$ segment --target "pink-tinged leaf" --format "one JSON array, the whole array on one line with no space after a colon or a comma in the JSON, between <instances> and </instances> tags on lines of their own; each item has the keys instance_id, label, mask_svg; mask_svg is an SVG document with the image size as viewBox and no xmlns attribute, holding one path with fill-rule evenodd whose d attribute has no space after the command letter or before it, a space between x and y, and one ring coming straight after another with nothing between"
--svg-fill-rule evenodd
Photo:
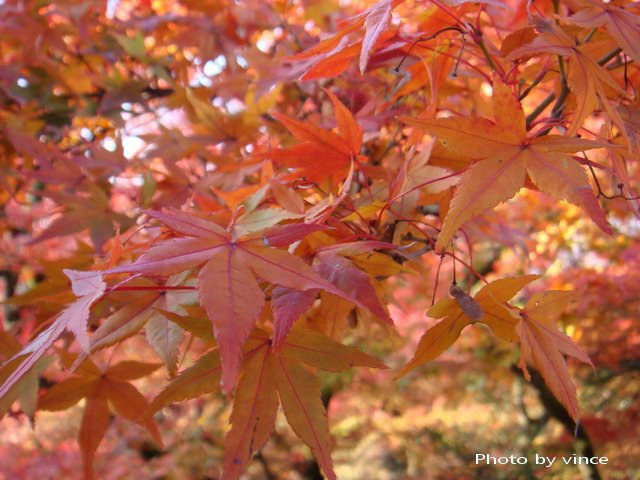
<instances>
[{"instance_id":1,"label":"pink-tinged leaf","mask_svg":"<svg viewBox=\"0 0 640 480\"><path fill-rule=\"evenodd\" d=\"M84 275L90 272L80 272L65 270L65 274L72 280L72 288L80 297L59 314L48 328L42 332L22 350L11 358L5 364L19 357L26 356L15 370L9 375L0 388L0 397L4 396L12 386L30 370L33 366L47 351L65 330L73 333L84 352L89 352L89 343L86 330L91 305L103 295L106 287L100 275Z\"/></svg>"},{"instance_id":2,"label":"pink-tinged leaf","mask_svg":"<svg viewBox=\"0 0 640 480\"><path fill-rule=\"evenodd\" d=\"M393 324L393 320L391 319L387 310L381 303L368 275L349 260L331 251L323 251L316 256L318 262L315 268L317 272L343 292L347 293L349 297L357 299L361 305L363 305L375 315L386 323Z\"/></svg>"},{"instance_id":3,"label":"pink-tinged leaf","mask_svg":"<svg viewBox=\"0 0 640 480\"><path fill-rule=\"evenodd\" d=\"M209 238L221 240L227 240L229 236L228 232L218 225L212 222L207 221L193 215L191 215L175 210L168 210L163 212L153 211L144 211L147 215L159 220L174 231L184 235L196 237Z\"/></svg>"},{"instance_id":4,"label":"pink-tinged leaf","mask_svg":"<svg viewBox=\"0 0 640 480\"><path fill-rule=\"evenodd\" d=\"M296 434L305 444L309 446L325 476L330 480L336 480L330 453L330 438L325 408L321 400L320 386L316 375L302 366L296 358L285 353L274 357L277 364L276 373L276 383L282 406L288 422Z\"/></svg>"},{"instance_id":5,"label":"pink-tinged leaf","mask_svg":"<svg viewBox=\"0 0 640 480\"><path fill-rule=\"evenodd\" d=\"M224 479L233 480L239 478L246 464L254 453L262 448L274 429L279 402L276 388L275 363L273 356L268 347L259 349L246 360L243 373L239 381L238 387L234 400L230 421L232 426L225 438L225 458L223 470Z\"/></svg>"},{"instance_id":6,"label":"pink-tinged leaf","mask_svg":"<svg viewBox=\"0 0 640 480\"><path fill-rule=\"evenodd\" d=\"M216 252L199 272L197 283L199 300L213 324L214 332L222 360L222 389L226 392L232 391L235 386L242 356L242 346L249 335L264 305L264 295L242 255L241 248L228 248L223 251Z\"/></svg>"},{"instance_id":7,"label":"pink-tinged leaf","mask_svg":"<svg viewBox=\"0 0 640 480\"><path fill-rule=\"evenodd\" d=\"M35 245L41 242L55 238L72 234L83 231L89 227L89 223L87 219L87 212L79 211L69 211L64 213L64 215L57 218L43 231L35 238L32 239L26 244L31 245Z\"/></svg>"},{"instance_id":8,"label":"pink-tinged leaf","mask_svg":"<svg viewBox=\"0 0 640 480\"><path fill-rule=\"evenodd\" d=\"M329 291L335 294L344 295L322 277L313 271L309 265L301 258L285 251L266 247L253 246L240 249L246 263L257 276L274 284L298 290L320 289Z\"/></svg>"},{"instance_id":9,"label":"pink-tinged leaf","mask_svg":"<svg viewBox=\"0 0 640 480\"><path fill-rule=\"evenodd\" d=\"M134 263L106 270L100 273L106 274L131 272L156 275L168 275L187 270L203 263L211 256L219 252L229 244L221 244L217 239L193 237L166 240L151 247L137 259Z\"/></svg>"},{"instance_id":10,"label":"pink-tinged leaf","mask_svg":"<svg viewBox=\"0 0 640 480\"><path fill-rule=\"evenodd\" d=\"M140 256L134 263L101 271L103 275L108 274L132 272L143 274L162 275L167 275L187 270L205 262L209 257L222 248L228 246L231 241L229 233L214 223L177 211L165 212L146 211L148 215L161 221L174 230L189 236L185 238L177 238L164 241L153 246Z\"/></svg>"},{"instance_id":11,"label":"pink-tinged leaf","mask_svg":"<svg viewBox=\"0 0 640 480\"><path fill-rule=\"evenodd\" d=\"M277 249L253 246L240 249L245 257L245 261L251 268L257 276L274 284L298 290L318 289L323 290L349 301L362 308L368 309L369 307L351 293L340 289L317 273L312 270L310 266L299 257Z\"/></svg>"},{"instance_id":12,"label":"pink-tinged leaf","mask_svg":"<svg viewBox=\"0 0 640 480\"><path fill-rule=\"evenodd\" d=\"M100 272L80 271L66 269L64 272L66 276L70 279L73 293L78 297L88 296L89 295L94 296L97 298L102 295L106 287L103 281Z\"/></svg>"},{"instance_id":13,"label":"pink-tinged leaf","mask_svg":"<svg viewBox=\"0 0 640 480\"><path fill-rule=\"evenodd\" d=\"M377 40L390 23L391 19L392 4L390 0L382 0L369 9L365 22L365 35L362 46L359 62L360 73L364 74L373 48Z\"/></svg>"},{"instance_id":14,"label":"pink-tinged leaf","mask_svg":"<svg viewBox=\"0 0 640 480\"><path fill-rule=\"evenodd\" d=\"M284 287L278 286L273 289L271 300L271 304L273 312L274 322L273 348L276 352L280 350L294 322L312 306L317 296L317 291L313 290L299 291Z\"/></svg>"},{"instance_id":15,"label":"pink-tinged leaf","mask_svg":"<svg viewBox=\"0 0 640 480\"><path fill-rule=\"evenodd\" d=\"M293 223L267 229L260 233L259 237L266 246L279 247L284 247L302 239L308 235L318 231L325 230L329 227L317 224Z\"/></svg>"}]
</instances>

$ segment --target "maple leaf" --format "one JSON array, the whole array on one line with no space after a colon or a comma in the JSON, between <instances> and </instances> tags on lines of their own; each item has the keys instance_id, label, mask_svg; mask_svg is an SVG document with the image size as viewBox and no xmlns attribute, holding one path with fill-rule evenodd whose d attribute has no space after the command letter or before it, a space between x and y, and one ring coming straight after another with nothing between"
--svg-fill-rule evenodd
<instances>
[{"instance_id":1,"label":"maple leaf","mask_svg":"<svg viewBox=\"0 0 640 480\"><path fill-rule=\"evenodd\" d=\"M579 11L568 17L562 18L567 22L587 28L594 28L604 25L609 33L618 43L624 50L626 54L633 58L636 62L640 62L640 19L637 14L623 9L612 3L604 3L585 0L581 3L588 8Z\"/></svg>"},{"instance_id":2,"label":"maple leaf","mask_svg":"<svg viewBox=\"0 0 640 480\"><path fill-rule=\"evenodd\" d=\"M105 270L102 274L128 272L159 275L173 274L201 265L196 283L199 301L212 323L215 337L220 348L222 360L222 380L223 390L230 391L235 387L241 356L241 350L264 306L264 294L256 278L260 278L274 284L301 291L310 290L324 290L353 302L361 307L368 308L356 297L340 290L313 270L301 258L273 247L288 245L317 230L318 226L301 224L297 226L287 225L267 230L264 236L255 233L234 239L231 234L216 224L177 211L167 212L151 212L146 213L159 220L177 232L187 236L158 243L140 256L133 264Z\"/></svg>"},{"instance_id":3,"label":"maple leaf","mask_svg":"<svg viewBox=\"0 0 640 480\"><path fill-rule=\"evenodd\" d=\"M89 342L86 332L86 325L89 317L91 305L97 301L104 294L106 287L101 275L96 272L81 272L70 270L63 271L72 282L72 289L78 299L61 312L58 316L53 319L53 323L20 351L4 363L3 366L20 357L24 357L16 367L0 386L0 397L4 396L14 384L28 372L62 334L65 330L73 334L84 353L89 351Z\"/></svg>"},{"instance_id":4,"label":"maple leaf","mask_svg":"<svg viewBox=\"0 0 640 480\"><path fill-rule=\"evenodd\" d=\"M393 9L405 0L381 0L366 10L345 21L345 26L332 36L322 41L305 51L294 55L288 58L289 60L300 61L306 60L310 62L304 67L306 71L300 78L304 80L337 76L347 68L351 60L360 53L359 58L359 69L361 74L365 73L373 48L380 37L387 29L391 21ZM363 40L344 46L346 36L364 27L365 32Z\"/></svg>"},{"instance_id":5,"label":"maple leaf","mask_svg":"<svg viewBox=\"0 0 640 480\"><path fill-rule=\"evenodd\" d=\"M366 11L366 15L364 23L365 35L363 40L359 62L360 73L364 75L373 48L377 40L390 23L392 17L391 12L395 5L389 0L382 0L371 7ZM394 2L396 5L401 2Z\"/></svg>"},{"instance_id":6,"label":"maple leaf","mask_svg":"<svg viewBox=\"0 0 640 480\"><path fill-rule=\"evenodd\" d=\"M385 369L385 365L355 348L342 345L318 333L303 329L293 329L278 353L274 351L270 337L266 332L255 328L246 345L242 372L235 395L230 421L232 426L225 439L224 479L239 478L244 466L255 452L262 448L274 428L278 405L282 405L286 417L296 434L311 448L327 478L335 478L330 455L330 442L325 408L322 403L317 376L309 369L302 366L300 362L314 368L332 372L339 372L354 366ZM176 376L150 404L142 419L147 418L155 412L174 402L196 398L211 392L217 388L221 371L219 351L213 350L202 357L193 365Z\"/></svg>"},{"instance_id":7,"label":"maple leaf","mask_svg":"<svg viewBox=\"0 0 640 480\"><path fill-rule=\"evenodd\" d=\"M215 339L211 327L211 323L206 314L200 305L186 305L182 307L187 311L187 316L180 315L173 312L160 309L158 309L158 312L188 332L201 339L209 343L215 344Z\"/></svg>"},{"instance_id":8,"label":"maple leaf","mask_svg":"<svg viewBox=\"0 0 640 480\"><path fill-rule=\"evenodd\" d=\"M452 154L442 146L439 142L435 142L421 152L407 156L397 176L392 185L389 195L390 201L398 198L395 206L404 212L410 212L418 206L418 198L421 192L434 194L454 186L457 181L455 178L446 178L442 181L430 184L426 182L435 178L447 177L445 167L452 170L463 170L469 167L470 161L460 156Z\"/></svg>"},{"instance_id":9,"label":"maple leaf","mask_svg":"<svg viewBox=\"0 0 640 480\"><path fill-rule=\"evenodd\" d=\"M506 59L513 59L540 54L555 54L569 58L569 68L567 81L569 88L575 95L577 107L567 131L567 136L572 136L576 134L584 122L588 115L592 113L599 102L606 111L611 119L620 129L623 135L627 136L623 121L618 113L610 104L605 87L610 88L621 96L625 96L625 91L614 81L606 70L587 55L584 51L584 46L579 45L566 33L554 24L545 24L545 31L527 45L517 48L508 55Z\"/></svg>"},{"instance_id":10,"label":"maple leaf","mask_svg":"<svg viewBox=\"0 0 640 480\"><path fill-rule=\"evenodd\" d=\"M321 223L326 221L327 219L344 200L348 197L348 193L352 183L355 170L355 163L352 161L347 176L339 189L337 197L331 194L320 201L312 207L307 210L305 218L306 222L311 223Z\"/></svg>"},{"instance_id":11,"label":"maple leaf","mask_svg":"<svg viewBox=\"0 0 640 480\"><path fill-rule=\"evenodd\" d=\"M133 223L132 219L122 214L112 211L109 206L109 198L103 190L92 184L88 184L84 186L87 196L80 196L77 191L74 195L54 192L49 192L45 195L66 208L65 213L54 219L50 225L29 243L35 244L46 240L79 232L88 229L92 243L97 251L101 251L104 244L114 234L116 225L123 229L129 228Z\"/></svg>"},{"instance_id":12,"label":"maple leaf","mask_svg":"<svg viewBox=\"0 0 640 480\"><path fill-rule=\"evenodd\" d=\"M9 389L5 395L0 398L0 419L8 412L15 401L19 399L21 411L33 422L36 407L39 388L39 375L53 362L53 357L49 356L45 356L37 361L28 373L21 378ZM20 359L14 357L21 349L20 343L12 336L8 332L0 331L0 354L2 358L13 357L15 359L6 363L0 368L0 382L4 382L15 369L19 363Z\"/></svg>"},{"instance_id":13,"label":"maple leaf","mask_svg":"<svg viewBox=\"0 0 640 480\"><path fill-rule=\"evenodd\" d=\"M152 400L142 418L148 417L159 410L172 403L196 398L212 392L218 388L221 374L221 364L218 350L214 350L204 355L191 366L181 372Z\"/></svg>"},{"instance_id":14,"label":"maple leaf","mask_svg":"<svg viewBox=\"0 0 640 480\"><path fill-rule=\"evenodd\" d=\"M76 185L83 180L83 175L81 167L74 161L65 155L57 148L51 144L45 144L30 136L10 128L5 128L4 133L11 142L15 149L23 155L27 155L38 161L39 169L30 173L29 177L51 184Z\"/></svg>"},{"instance_id":15,"label":"maple leaf","mask_svg":"<svg viewBox=\"0 0 640 480\"><path fill-rule=\"evenodd\" d=\"M295 168L295 176L305 178L311 181L320 182L329 177L345 175L353 162L358 158L363 139L363 134L362 130L349 110L329 90L325 91L333 103L338 129L338 133L287 117L278 113L272 113L298 141L304 142L288 148L274 150L265 155L278 164L291 168ZM312 159L322 159L321 163Z\"/></svg>"},{"instance_id":16,"label":"maple leaf","mask_svg":"<svg viewBox=\"0 0 640 480\"><path fill-rule=\"evenodd\" d=\"M179 316L187 313L181 305L197 302L196 292L188 290L174 290L170 288L182 286L188 289L192 281L185 282L185 274L170 276L163 286L147 280L137 279L129 283L127 288L139 288L139 292L121 308L105 318L90 338L90 352L94 353L129 338L145 327L146 340L163 362L169 374L174 376L178 358L178 347L184 335L184 329L170 319L167 315L175 314ZM79 357L83 360L84 356Z\"/></svg>"},{"instance_id":17,"label":"maple leaf","mask_svg":"<svg viewBox=\"0 0 640 480\"><path fill-rule=\"evenodd\" d=\"M162 441L156 425L150 418L140 419L142 415L148 408L148 401L129 381L148 376L160 367L160 364L145 363L134 361L123 361L103 370L90 360L86 360L76 369L76 374L52 386L38 399L38 410L51 411L65 410L78 403L81 399L87 398L81 422L78 439L80 447L85 478L89 479L93 478L93 460L97 449L110 423L109 403L117 414L132 422L139 423L146 428L158 444L162 446ZM63 359L70 363L71 358L63 353Z\"/></svg>"},{"instance_id":18,"label":"maple leaf","mask_svg":"<svg viewBox=\"0 0 640 480\"><path fill-rule=\"evenodd\" d=\"M325 386L318 379L353 365L382 366L362 353L335 342L355 333L372 345L401 343L390 325L388 298L397 297L392 309L410 315L439 271L438 256L469 219L513 196L523 185L575 203L561 215L579 235L580 251L597 250L595 271L578 264L561 273L548 272L550 285L588 285L579 308L587 317L583 338L614 369L635 353L632 331L639 250L633 242L629 206L638 214L636 137L640 131L640 110L634 97L640 59L638 7L632 0L527 2L492 0L442 0L424 3L399 0L268 2L109 2L106 10L89 2L2 2L0 48L0 301L0 386L0 411L33 421L41 389L41 408L64 409L77 402L84 469L89 472L96 448L107 449L105 433L115 412L155 431L150 415L171 402L200 397L224 387L233 406L224 459L211 475L235 479L272 432L281 406L295 433L312 449L320 474L334 479L324 389L351 382L332 406L343 412L371 410L359 400L358 379L331 374ZM411 362L424 362L458 340L467 324L485 323L498 338L522 345L521 367L544 380L577 419L577 404L564 356L585 358L553 322L572 294L548 292L522 310L509 300L530 278L492 281L473 296L456 286L428 312L433 319ZM553 239L558 225L549 225L548 197L527 193L490 218L474 221L474 230L493 243L534 253L521 259L509 252L490 252L492 274L568 260L550 258L573 239ZM86 357L104 348L137 349L148 342L168 371L167 385L150 404L130 384L152 384L163 374L157 364L145 369L124 361L99 373ZM7 475L21 478L60 467L55 457L26 459L31 441L10 450ZM593 241L587 216L609 228L582 169L588 167L620 230L618 238ZM472 276L488 245L469 237L464 249L469 259L452 264ZM57 344L68 377L39 379ZM425 143L422 128L399 128L393 123L399 112L424 120L433 136ZM574 152L608 144L568 138L581 133L618 145L585 160ZM411 395L390 403L401 419L420 420ZM282 471L283 445L271 445L264 471ZM484 94L492 71L523 101L523 107L497 78L493 101ZM367 372L369 388L386 390L386 375ZM111 476L135 476L128 464L105 466ZM171 465L175 451L145 466L145 472ZM434 254L435 214L446 227ZM626 377L601 386L614 399ZM278 65L281 56L303 49L313 37L322 41ZM418 273L417 278L397 278L407 261ZM137 429L112 445L120 455ZM529 239L530 222L548 234ZM92 271L72 273L72 290L62 268ZM484 112L493 102L494 116L462 118ZM186 212L143 213L168 207ZM566 136L537 138L567 128ZM196 362L181 368L181 353ZM474 395L467 396L467 408L474 409ZM393 241L394 248L368 239ZM548 19L534 20L532 8ZM329 83L305 81L331 77Z\"/></svg>"},{"instance_id":19,"label":"maple leaf","mask_svg":"<svg viewBox=\"0 0 640 480\"><path fill-rule=\"evenodd\" d=\"M361 241L330 245L317 248L313 266L315 271L343 292L347 293L352 302L357 301L359 306L364 307L385 323L393 325L393 321L388 312L380 300L368 274L362 268L346 257L354 257L372 253L374 249L395 249L394 245L382 242L372 241ZM319 290L309 290L302 292L278 286L273 292L271 305L273 310L274 324L273 346L275 350L279 350L289 330L295 321L310 308L315 301ZM325 295L321 295L323 305L331 304L331 308L338 318L345 311L351 310L350 304L342 299L330 299Z\"/></svg>"},{"instance_id":20,"label":"maple leaf","mask_svg":"<svg viewBox=\"0 0 640 480\"><path fill-rule=\"evenodd\" d=\"M154 314L154 306L160 306L163 292L159 290L139 292L127 303L103 320L91 337L89 341L91 353L95 353L130 337L140 331ZM149 286L150 288L156 284L149 282L132 282L132 285L142 287Z\"/></svg>"},{"instance_id":21,"label":"maple leaf","mask_svg":"<svg viewBox=\"0 0 640 480\"><path fill-rule=\"evenodd\" d=\"M300 291L278 286L273 290L271 301L271 306L273 311L274 325L273 344L274 350L279 351L295 321L310 308L317 298L318 292L313 290Z\"/></svg>"},{"instance_id":22,"label":"maple leaf","mask_svg":"<svg viewBox=\"0 0 640 480\"><path fill-rule=\"evenodd\" d=\"M520 337L522 353L519 365L528 380L529 376L526 366L526 362L532 363L539 372L551 391L564 406L573 420L577 423L579 416L579 409L576 388L570 377L564 355L570 356L594 367L591 361L566 334L558 330L554 324L557 318L576 297L576 293L572 291L549 291L533 295L526 304L520 313L521 320L515 329Z\"/></svg>"},{"instance_id":23,"label":"maple leaf","mask_svg":"<svg viewBox=\"0 0 640 480\"><path fill-rule=\"evenodd\" d=\"M395 378L398 379L417 367L439 356L451 346L458 338L465 327L473 323L480 322L489 326L495 335L504 340L513 342L517 341L518 337L515 330L519 317L504 304L527 284L537 279L540 275L527 275L522 277L505 278L494 281L481 288L473 298L459 291L452 292L452 298L444 298L432 306L427 312L427 316L442 320L427 330L420 339L417 349L411 361L396 373Z\"/></svg>"},{"instance_id":24,"label":"maple leaf","mask_svg":"<svg viewBox=\"0 0 640 480\"><path fill-rule=\"evenodd\" d=\"M224 477L230 479L239 478L243 468L253 454L262 447L273 430L278 406L282 405L287 420L298 437L309 446L327 478L335 480L330 453L330 440L325 408L322 403L318 378L311 370L302 366L301 361L311 367L334 372L345 370L352 366L363 366L373 368L388 368L375 359L355 349L332 341L320 334L307 330L294 329L286 340L280 353L276 355L271 348L268 333L256 330L253 335L251 349L245 361L230 419L232 426L225 440Z\"/></svg>"},{"instance_id":25,"label":"maple leaf","mask_svg":"<svg viewBox=\"0 0 640 480\"><path fill-rule=\"evenodd\" d=\"M355 298L377 317L389 324L394 324L388 312L379 299L367 273L345 257L362 255L371 251L375 248L381 249L390 248L395 248L395 246L381 242L371 242L363 241L334 245L320 249L315 257L317 262L314 266L316 271L335 285L342 291L349 293L351 297Z\"/></svg>"},{"instance_id":26,"label":"maple leaf","mask_svg":"<svg viewBox=\"0 0 640 480\"><path fill-rule=\"evenodd\" d=\"M179 357L178 354L178 348L184 336L184 330L169 319L162 315L153 315L147 322L145 330L147 341L158 355L162 361L170 375L175 375L176 370ZM164 302L168 303L165 296Z\"/></svg>"},{"instance_id":27,"label":"maple leaf","mask_svg":"<svg viewBox=\"0 0 640 480\"><path fill-rule=\"evenodd\" d=\"M457 117L437 119L400 118L405 122L423 129L437 137L442 144L453 152L472 157L477 160L463 173L435 246L436 251L443 251L457 230L466 220L511 198L524 186L527 173L541 191L574 204L583 209L605 233L613 233L581 166L566 153L608 147L609 143L556 135L538 136L527 136L524 113L522 107L508 87L496 77L494 81L493 106L495 121L480 117Z\"/></svg>"}]
</instances>

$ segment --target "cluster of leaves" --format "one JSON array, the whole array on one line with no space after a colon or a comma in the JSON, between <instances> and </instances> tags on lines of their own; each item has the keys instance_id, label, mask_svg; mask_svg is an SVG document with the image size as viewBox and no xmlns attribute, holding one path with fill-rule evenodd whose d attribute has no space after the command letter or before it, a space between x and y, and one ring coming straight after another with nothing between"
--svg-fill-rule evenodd
<instances>
[{"instance_id":1,"label":"cluster of leaves","mask_svg":"<svg viewBox=\"0 0 640 480\"><path fill-rule=\"evenodd\" d=\"M605 235L624 235L614 230L640 214L633 177L637 170L639 124L637 98L640 27L635 3L582 0L539 2L382 0L359 12L327 0L315 3L112 1L5 1L0 16L2 64L0 71L0 179L2 268L9 295L1 332L0 411L5 415L19 398L21 411L33 420L37 410L64 410L86 399L79 436L85 475L91 478L93 458L109 424L110 411L147 429L161 443L152 414L173 402L199 397L220 388L233 399L223 478L235 478L271 435L280 404L293 431L310 448L326 478L335 478L330 452L331 440L316 370L339 372L355 366L383 369L387 366L345 342L365 343L372 330L394 336L394 322L388 311L399 275L423 277L424 294L440 292L425 280L435 266L452 263L453 285L426 314L439 321L425 332L411 361L397 371L396 378L446 352L469 324L487 324L497 338L518 346L525 378L533 366L576 423L580 417L577 395L564 357L592 362L555 323L577 294L564 289L534 293L523 303L517 294L540 275L519 275L515 270L492 282L478 269L473 254L515 245L517 237L496 208L504 202L515 211L523 189L570 203ZM137 341L142 332L161 363L124 359L111 366L116 347ZM130 381L151 376L163 364L170 381L150 403ZM41 390L38 378L61 365L71 376ZM468 272L465 290L456 284L456 265ZM183 368L193 354L200 359Z\"/></svg>"}]
</instances>

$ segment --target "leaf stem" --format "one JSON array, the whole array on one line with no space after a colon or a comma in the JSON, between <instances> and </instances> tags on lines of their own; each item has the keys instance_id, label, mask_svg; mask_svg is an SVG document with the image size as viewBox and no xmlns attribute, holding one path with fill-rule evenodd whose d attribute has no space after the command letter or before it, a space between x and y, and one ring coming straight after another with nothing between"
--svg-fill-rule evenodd
<instances>
[{"instance_id":1,"label":"leaf stem","mask_svg":"<svg viewBox=\"0 0 640 480\"><path fill-rule=\"evenodd\" d=\"M552 92L539 104L536 107L526 118L526 125L528 129L532 122L552 103L555 98L555 93Z\"/></svg>"},{"instance_id":2,"label":"leaf stem","mask_svg":"<svg viewBox=\"0 0 640 480\"><path fill-rule=\"evenodd\" d=\"M191 286L164 286L160 285L154 286L128 286L125 285L121 286L117 286L110 291L195 291L197 287Z\"/></svg>"},{"instance_id":3,"label":"leaf stem","mask_svg":"<svg viewBox=\"0 0 640 480\"><path fill-rule=\"evenodd\" d=\"M456 31L464 35L464 30L459 27L455 26L449 26L441 29L435 32L431 35L427 37L420 36L418 39L414 40L405 55L394 69L395 72L398 73L400 68L411 52L417 43L430 40L435 38L442 33L449 31Z\"/></svg>"},{"instance_id":4,"label":"leaf stem","mask_svg":"<svg viewBox=\"0 0 640 480\"><path fill-rule=\"evenodd\" d=\"M558 108L560 107L564 108L564 103L569 92L567 83L566 82L566 71L563 58L559 56L559 67L561 75L563 79L562 88L557 102L556 100L556 107L554 106L554 117L563 110ZM556 98L555 93L551 92L526 118L526 124L528 129L531 124L551 103ZM596 63L602 67L622 51L619 47L611 51L599 59ZM525 91L528 95L529 90Z\"/></svg>"},{"instance_id":5,"label":"leaf stem","mask_svg":"<svg viewBox=\"0 0 640 480\"><path fill-rule=\"evenodd\" d=\"M483 39L482 31L475 31L474 34L474 39L475 43L479 46L488 64L492 71L497 72L498 70L489 52Z\"/></svg>"},{"instance_id":6,"label":"leaf stem","mask_svg":"<svg viewBox=\"0 0 640 480\"><path fill-rule=\"evenodd\" d=\"M599 65L603 66L607 63L612 59L622 52L622 48L616 48L611 51L600 58L597 62Z\"/></svg>"}]
</instances>

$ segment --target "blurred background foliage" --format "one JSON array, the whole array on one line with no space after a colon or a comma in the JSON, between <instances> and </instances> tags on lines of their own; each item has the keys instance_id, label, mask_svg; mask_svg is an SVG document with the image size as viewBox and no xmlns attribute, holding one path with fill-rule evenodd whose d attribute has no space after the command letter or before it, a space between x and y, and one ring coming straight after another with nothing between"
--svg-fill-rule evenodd
<instances>
[{"instance_id":1,"label":"blurred background foliage","mask_svg":"<svg viewBox=\"0 0 640 480\"><path fill-rule=\"evenodd\" d=\"M273 60L309 47L342 20L365 7L345 0L239 1L152 0L92 1L0 0L0 159L0 234L0 293L13 301L2 306L5 329L18 321L28 326L17 340L23 343L42 321L55 313L71 299L61 268L89 269L96 261L108 264L115 232L133 232L138 226L132 212L139 208L179 207L188 200L206 206L212 189L231 191L242 186L244 176L257 174L249 154L270 144L275 125L268 112L277 104L282 112L302 110L312 118L324 118L317 82L293 83L300 73L293 64ZM475 454L568 456L586 446L610 461L599 474L609 480L640 479L640 335L637 324L640 313L640 224L622 198L607 202L610 219L620 234L604 238L579 210L530 190L470 224L468 233L476 238L474 267L490 280L520 273L544 273L544 278L523 291L520 304L534 292L550 289L577 289L581 296L561 322L563 329L593 358L596 370L571 363L583 413L579 435L575 438L564 411L539 381L525 382L515 367L519 353L478 326L467 327L452 350L394 383L391 372L358 371L344 375L322 374L323 398L328 409L336 471L340 479L440 479L589 478L594 473L558 463L547 473L532 466L475 465ZM139 426L114 418L95 459L97 479L214 479L222 458L230 404L218 393L203 398L170 406L156 416L166 445L159 449ZM77 479L82 468L76 440L83 403L63 413L38 412L35 423L17 402L0 423L0 479ZM429 321L424 314L434 298L446 296L455 266L432 255L422 255L407 266L413 271L389 279L390 311L399 328L396 335L354 320L345 341L358 345L395 368L407 362ZM385 124L389 115L373 113L397 77L389 67L360 77L353 66L334 82L348 93L368 136L367 153L373 158L384 156L385 167L401 165L402 151L388 147L398 135ZM246 479L321 479L317 464L280 415L275 434L247 468ZM97 355L98 362L109 363L110 358L157 359L144 339L136 337L116 351ZM459 102L487 103L482 79L469 75L459 80L468 94ZM409 0L398 11L409 28L428 16L424 2ZM153 376L134 383L150 398L168 376L160 369ZM498 25L523 20L520 6L515 13L491 10ZM65 377L61 368L49 368L38 386L44 388ZM420 99L398 100L392 114L419 103ZM457 264L459 283L467 288L470 276ZM199 356L197 343L183 361L185 365ZM443 92L454 91L450 78L443 83ZM35 170L34 158L51 159ZM373 57L371 63L385 65L385 56ZM529 110L542 95L527 98ZM3 359L15 353L3 344ZM214 164L228 175L211 174ZM629 74L637 79L636 65ZM428 197L437 206L438 196Z\"/></svg>"}]
</instances>

